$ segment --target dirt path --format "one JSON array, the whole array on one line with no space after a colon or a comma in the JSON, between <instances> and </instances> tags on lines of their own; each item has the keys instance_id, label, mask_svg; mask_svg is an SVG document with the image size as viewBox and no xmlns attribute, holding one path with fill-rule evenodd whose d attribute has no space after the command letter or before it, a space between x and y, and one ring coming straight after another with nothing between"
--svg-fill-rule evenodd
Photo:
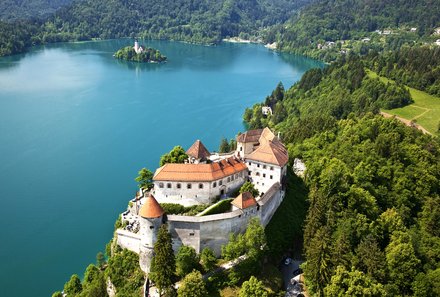
<instances>
[{"instance_id":1,"label":"dirt path","mask_svg":"<svg viewBox=\"0 0 440 297\"><path fill-rule=\"evenodd\" d=\"M423 132L425 134L433 135L431 133L421 126L409 120L384 112L381 111L380 113L383 117L388 118L395 118L405 124L406 126L416 128ZM423 113L423 114L429 111L430 110L428 110ZM414 118L420 117L420 115L416 117Z\"/></svg>"}]
</instances>

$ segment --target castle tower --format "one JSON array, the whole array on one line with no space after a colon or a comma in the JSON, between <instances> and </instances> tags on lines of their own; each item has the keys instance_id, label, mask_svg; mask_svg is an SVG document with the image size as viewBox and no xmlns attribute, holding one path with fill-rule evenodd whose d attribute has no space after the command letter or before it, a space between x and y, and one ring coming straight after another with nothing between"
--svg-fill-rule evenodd
<instances>
[{"instance_id":1,"label":"castle tower","mask_svg":"<svg viewBox=\"0 0 440 297\"><path fill-rule=\"evenodd\" d=\"M159 229L163 222L164 211L153 195L150 194L146 199L144 203L139 212L140 220L140 232L141 238L139 260L141 269L147 274L150 272L152 257L153 259L153 248L156 241Z\"/></svg>"}]
</instances>

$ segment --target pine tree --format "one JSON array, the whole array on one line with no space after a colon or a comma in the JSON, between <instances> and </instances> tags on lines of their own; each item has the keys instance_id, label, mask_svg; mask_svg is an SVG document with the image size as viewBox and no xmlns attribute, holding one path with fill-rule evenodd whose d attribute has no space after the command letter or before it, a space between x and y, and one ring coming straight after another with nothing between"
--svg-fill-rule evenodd
<instances>
[{"instance_id":1,"label":"pine tree","mask_svg":"<svg viewBox=\"0 0 440 297\"><path fill-rule=\"evenodd\" d=\"M175 276L176 266L174 253L172 247L172 243L171 236L167 229L167 225L162 225L159 230L156 243L154 245L154 257L152 263L151 271L149 276L154 282L157 287L161 293L165 290L173 285Z\"/></svg>"}]
</instances>

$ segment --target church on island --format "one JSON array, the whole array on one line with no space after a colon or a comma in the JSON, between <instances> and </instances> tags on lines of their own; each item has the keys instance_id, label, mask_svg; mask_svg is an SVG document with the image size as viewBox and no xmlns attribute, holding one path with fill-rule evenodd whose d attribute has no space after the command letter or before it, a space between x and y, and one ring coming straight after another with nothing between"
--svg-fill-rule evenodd
<instances>
[{"instance_id":1,"label":"church on island","mask_svg":"<svg viewBox=\"0 0 440 297\"><path fill-rule=\"evenodd\" d=\"M192 246L198 253L206 247L210 248L219 256L222 245L227 244L230 233L243 233L251 217L258 217L263 226L267 225L284 198L284 185L287 172L288 154L284 145L276 135L268 128L263 129L250 130L236 137L237 145L236 150L226 154L210 153L201 141L197 140L187 151L188 158L184 164L168 163L157 169L153 177L153 187L149 192L141 189L131 201L127 210L120 216L126 227L116 230L118 245L140 254L140 266L147 273L149 272L157 233L162 224L166 224L172 237L173 248L176 252L181 245ZM167 214L162 206L166 203L176 203L184 206L205 205L206 209L195 215L183 215ZM260 194L256 198L249 192L236 194L242 185L247 181L251 182ZM215 208L218 203L230 203L229 211L208 215L210 208Z\"/></svg>"}]
</instances>

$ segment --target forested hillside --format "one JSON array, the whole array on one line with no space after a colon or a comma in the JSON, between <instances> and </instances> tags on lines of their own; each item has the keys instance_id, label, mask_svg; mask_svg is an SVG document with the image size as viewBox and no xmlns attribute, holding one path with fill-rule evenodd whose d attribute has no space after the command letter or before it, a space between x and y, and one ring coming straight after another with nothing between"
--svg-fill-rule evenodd
<instances>
[{"instance_id":1,"label":"forested hillside","mask_svg":"<svg viewBox=\"0 0 440 297\"><path fill-rule=\"evenodd\" d=\"M283 140L288 143L289 158L303 158L307 167L305 182L309 190L308 199L309 207L304 225L304 251L306 258L304 269L309 291L320 296L438 296L440 292L440 170L440 143L438 138L426 135L393 119L385 119L378 115L379 108L409 104L411 98L406 88L400 85L386 84L365 74L365 66L385 63L398 64L392 72L399 73L399 69L416 68L415 75L422 74L423 65L416 66L404 58L410 54L402 54L402 63L388 55L368 56L362 59L356 56L344 58L324 69L313 69L305 73L301 80L287 91L280 83L265 102L245 111L244 118L252 129L268 125L281 132ZM263 116L260 108L264 105L271 106L274 111L273 115ZM436 64L428 58L434 54L421 50L427 57L426 64Z\"/></svg>"},{"instance_id":2,"label":"forested hillside","mask_svg":"<svg viewBox=\"0 0 440 297\"><path fill-rule=\"evenodd\" d=\"M357 52L368 52L368 48L379 49L395 49L408 42L413 43L419 36L428 36L433 33L434 29L440 25L440 2L429 0L412 1L400 0L321 0L305 8L289 20L287 24L274 29L267 37L273 40L278 39L280 49L303 54L330 61L335 59L336 54L341 50L353 50ZM354 40L360 40L368 36L372 41L365 44L349 45L346 49L341 41ZM382 31L386 29L391 29L391 33L384 38L384 35L371 35L376 30ZM410 28L416 28L415 32L410 33ZM325 49L319 48L319 44L323 45ZM335 42L335 44L326 44L326 42Z\"/></svg>"},{"instance_id":3,"label":"forested hillside","mask_svg":"<svg viewBox=\"0 0 440 297\"><path fill-rule=\"evenodd\" d=\"M258 39L262 30L267 27L285 22L295 11L314 0L298 0L294 1L280 0L186 0L170 1L148 0L144 1L126 0L77 0L59 10L44 21L29 20L22 26L18 23L20 34L15 34L17 30L13 24L9 25L0 23L0 34L8 37L0 39L0 55L5 55L23 52L29 45L51 42L89 40L99 38L139 37L144 38L169 39L208 44L218 43L225 37L239 36L243 38L249 38ZM13 12L13 8L7 8L5 3L5 14Z\"/></svg>"},{"instance_id":4,"label":"forested hillside","mask_svg":"<svg viewBox=\"0 0 440 297\"><path fill-rule=\"evenodd\" d=\"M440 97L440 47L431 47L427 46L417 47L404 46L399 50L375 56L370 59L366 60L368 67L379 74L401 83Z\"/></svg>"},{"instance_id":5,"label":"forested hillside","mask_svg":"<svg viewBox=\"0 0 440 297\"><path fill-rule=\"evenodd\" d=\"M350 114L361 116L368 112L377 113L380 108L394 108L408 105L412 100L410 94L403 85L386 84L377 79L372 79L366 75L363 61L355 56L350 56L347 60L343 59L323 69L313 69L305 73L300 81L286 92L280 84L271 95L267 97L264 103L255 105L245 111L244 118L251 128L259 128L267 126L273 127L283 135L283 139L289 142L299 142L317 133L334 127L338 120L347 118ZM272 106L273 115L268 117L263 116L260 108L264 105Z\"/></svg>"},{"instance_id":6,"label":"forested hillside","mask_svg":"<svg viewBox=\"0 0 440 297\"><path fill-rule=\"evenodd\" d=\"M72 2L72 0L2 0L0 3L0 20L7 21L19 20L41 18L53 13L59 8Z\"/></svg>"},{"instance_id":7,"label":"forested hillside","mask_svg":"<svg viewBox=\"0 0 440 297\"><path fill-rule=\"evenodd\" d=\"M68 34L70 39L109 38L132 36L138 36L152 38L163 38L208 43L215 43L228 36L237 36L241 33L256 36L260 28L285 22L292 12L310 1L306 0L291 1L281 0L272 1L266 0L198 0L160 1L156 0L140 1L129 0L125 1L85 0L75 2L72 6L58 12L46 25L53 30L45 30L49 34Z\"/></svg>"}]
</instances>

